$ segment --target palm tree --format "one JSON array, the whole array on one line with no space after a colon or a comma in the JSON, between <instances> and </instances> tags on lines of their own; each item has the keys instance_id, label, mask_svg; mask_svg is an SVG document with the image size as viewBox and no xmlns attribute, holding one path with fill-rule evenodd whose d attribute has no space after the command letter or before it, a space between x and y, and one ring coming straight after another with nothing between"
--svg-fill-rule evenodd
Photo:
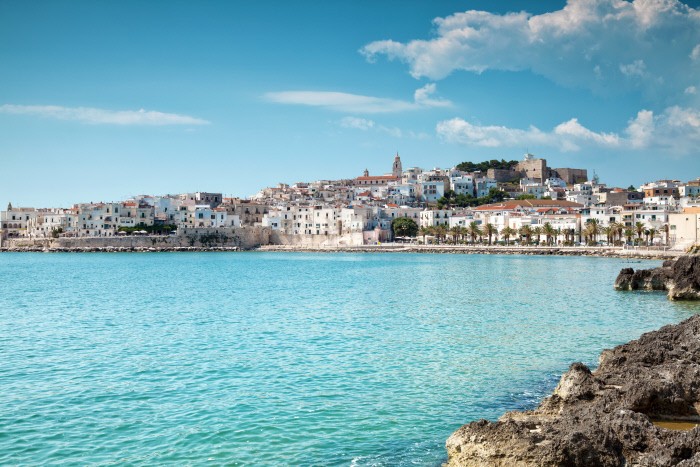
<instances>
[{"instance_id":1,"label":"palm tree","mask_svg":"<svg viewBox=\"0 0 700 467\"><path fill-rule=\"evenodd\" d=\"M463 239L469 234L469 230L468 227L464 226L462 226L461 228L460 226L460 231L462 239Z\"/></svg>"},{"instance_id":2,"label":"palm tree","mask_svg":"<svg viewBox=\"0 0 700 467\"><path fill-rule=\"evenodd\" d=\"M564 241L565 245L568 245L570 242L569 238L572 234L572 230L574 229L564 229Z\"/></svg>"},{"instance_id":3,"label":"palm tree","mask_svg":"<svg viewBox=\"0 0 700 467\"><path fill-rule=\"evenodd\" d=\"M475 243L476 238L481 236L482 232L480 228L478 223L476 221L472 221L469 225L469 234L471 238L471 243Z\"/></svg>"},{"instance_id":4,"label":"palm tree","mask_svg":"<svg viewBox=\"0 0 700 467\"><path fill-rule=\"evenodd\" d=\"M488 245L492 245L492 236L494 235L498 235L498 230L493 224L489 223L486 223L484 227L484 231L485 233L488 237Z\"/></svg>"},{"instance_id":5,"label":"palm tree","mask_svg":"<svg viewBox=\"0 0 700 467\"><path fill-rule=\"evenodd\" d=\"M531 226L526 224L521 227L518 232L521 237L525 237L525 243L529 245L531 240L531 237L533 233Z\"/></svg>"},{"instance_id":6,"label":"palm tree","mask_svg":"<svg viewBox=\"0 0 700 467\"><path fill-rule=\"evenodd\" d=\"M560 227L556 229L555 234L555 240L557 244L559 243L559 239L562 235L563 231Z\"/></svg>"},{"instance_id":7,"label":"palm tree","mask_svg":"<svg viewBox=\"0 0 700 467\"><path fill-rule=\"evenodd\" d=\"M612 238L611 240L612 234L612 230L611 226L603 226L600 230L602 231L600 232L606 236L606 240L609 245L612 243Z\"/></svg>"},{"instance_id":8,"label":"palm tree","mask_svg":"<svg viewBox=\"0 0 700 467\"><path fill-rule=\"evenodd\" d=\"M651 242L653 245L653 241L659 232L657 229L653 228L652 228L648 230L649 234L649 237L651 238ZM647 243L649 244L648 240Z\"/></svg>"},{"instance_id":9,"label":"palm tree","mask_svg":"<svg viewBox=\"0 0 700 467\"><path fill-rule=\"evenodd\" d=\"M597 238L600 231L600 224L599 220L595 218L591 218L586 221L586 228L589 232L589 238L591 242L597 243Z\"/></svg>"},{"instance_id":10,"label":"palm tree","mask_svg":"<svg viewBox=\"0 0 700 467\"><path fill-rule=\"evenodd\" d=\"M557 232L548 221L543 225L542 229L542 233L546 236L546 243L551 246L553 237L556 236Z\"/></svg>"},{"instance_id":11,"label":"palm tree","mask_svg":"<svg viewBox=\"0 0 700 467\"><path fill-rule=\"evenodd\" d=\"M440 224L440 225L434 227L434 228L433 232L437 239L438 243L439 243L444 240L447 234L447 229L444 225Z\"/></svg>"},{"instance_id":12,"label":"palm tree","mask_svg":"<svg viewBox=\"0 0 700 467\"><path fill-rule=\"evenodd\" d=\"M669 244L669 226L668 224L664 224L661 229L661 233L662 231L665 235L665 245L668 246Z\"/></svg>"},{"instance_id":13,"label":"palm tree","mask_svg":"<svg viewBox=\"0 0 700 467\"><path fill-rule=\"evenodd\" d=\"M635 225L635 230L639 241L641 244L641 238L644 233L645 229L645 227L644 223L640 222L636 222Z\"/></svg>"},{"instance_id":14,"label":"palm tree","mask_svg":"<svg viewBox=\"0 0 700 467\"><path fill-rule=\"evenodd\" d=\"M536 239L536 243L539 244L540 242L540 237L542 233L542 228L539 226L537 226L531 230Z\"/></svg>"},{"instance_id":15,"label":"palm tree","mask_svg":"<svg viewBox=\"0 0 700 467\"><path fill-rule=\"evenodd\" d=\"M450 227L449 232L453 239L453 243L456 245L459 239L459 237L461 233L461 227L459 226L455 226L451 228Z\"/></svg>"},{"instance_id":16,"label":"palm tree","mask_svg":"<svg viewBox=\"0 0 700 467\"><path fill-rule=\"evenodd\" d=\"M423 238L423 244L426 244L426 236L430 234L430 229L429 227L421 226L419 229L419 236L420 234Z\"/></svg>"},{"instance_id":17,"label":"palm tree","mask_svg":"<svg viewBox=\"0 0 700 467\"><path fill-rule=\"evenodd\" d=\"M626 237L627 243L631 243L632 242L632 238L634 235L634 231L631 229L628 228L624 230L624 236Z\"/></svg>"},{"instance_id":18,"label":"palm tree","mask_svg":"<svg viewBox=\"0 0 700 467\"><path fill-rule=\"evenodd\" d=\"M615 236L616 237L621 241L622 239L624 227L622 223L616 222L614 222L610 224L612 234L613 242L614 244L615 240Z\"/></svg>"},{"instance_id":19,"label":"palm tree","mask_svg":"<svg viewBox=\"0 0 700 467\"><path fill-rule=\"evenodd\" d=\"M511 226L507 226L502 229L500 233L501 235L505 240L507 245L509 244L509 240L511 236L513 236L517 234L516 230L510 227Z\"/></svg>"}]
</instances>

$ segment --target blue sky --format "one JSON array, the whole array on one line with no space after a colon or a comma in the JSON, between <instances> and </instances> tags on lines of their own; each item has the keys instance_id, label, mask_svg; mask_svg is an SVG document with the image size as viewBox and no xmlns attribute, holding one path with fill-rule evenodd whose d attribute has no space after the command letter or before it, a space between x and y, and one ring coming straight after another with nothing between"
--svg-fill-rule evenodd
<instances>
[{"instance_id":1,"label":"blue sky","mask_svg":"<svg viewBox=\"0 0 700 467\"><path fill-rule=\"evenodd\" d=\"M5 1L0 1L0 203L33 206L69 206L75 202L120 200L134 194L160 194L204 190L245 197L275 183L355 177L366 168L377 174L390 170L394 152L400 152L404 166L448 167L465 160L520 159L526 150L547 159L552 167L588 168L609 184L623 186L665 178L687 180L700 176L700 14L697 2L600 0L538 1L374 1L332 2L310 1L210 2Z\"/></svg>"}]
</instances>

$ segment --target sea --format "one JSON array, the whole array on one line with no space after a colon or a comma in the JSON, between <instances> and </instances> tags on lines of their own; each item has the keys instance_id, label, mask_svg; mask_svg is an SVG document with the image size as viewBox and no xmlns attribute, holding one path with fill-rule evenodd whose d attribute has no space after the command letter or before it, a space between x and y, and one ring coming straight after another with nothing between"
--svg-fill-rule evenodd
<instances>
[{"instance_id":1,"label":"sea","mask_svg":"<svg viewBox=\"0 0 700 467\"><path fill-rule=\"evenodd\" d=\"M629 262L613 258L387 253L173 252L169 253L0 253L0 465L71 465L438 466L446 460L445 441L460 425L479 419L495 420L506 411L534 408L553 388L572 362L581 361L594 368L601 351L700 312L700 304L668 301L664 293L613 291L613 282L621 267L656 267L660 261Z\"/></svg>"}]
</instances>

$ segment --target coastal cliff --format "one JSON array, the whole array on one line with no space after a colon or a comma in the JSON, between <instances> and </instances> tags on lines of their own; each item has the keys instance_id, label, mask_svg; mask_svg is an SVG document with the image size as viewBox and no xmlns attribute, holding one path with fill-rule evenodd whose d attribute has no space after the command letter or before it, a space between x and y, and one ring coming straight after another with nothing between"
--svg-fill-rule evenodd
<instances>
[{"instance_id":1,"label":"coastal cliff","mask_svg":"<svg viewBox=\"0 0 700 467\"><path fill-rule=\"evenodd\" d=\"M700 429L678 430L663 428L652 422L659 420L700 422L700 314L676 325L671 325L643 335L639 339L603 352L598 369L593 373L583 363L574 363L562 377L553 394L547 398L533 411L505 413L496 423L482 420L462 426L447 440L448 466L622 466L626 465L687 466L700 464Z\"/></svg>"},{"instance_id":2,"label":"coastal cliff","mask_svg":"<svg viewBox=\"0 0 700 467\"><path fill-rule=\"evenodd\" d=\"M700 300L700 255L686 255L675 260L665 261L661 267L647 270L635 270L631 268L622 269L615 282L614 286L616 290L650 290L667 291L670 300Z\"/></svg>"}]
</instances>

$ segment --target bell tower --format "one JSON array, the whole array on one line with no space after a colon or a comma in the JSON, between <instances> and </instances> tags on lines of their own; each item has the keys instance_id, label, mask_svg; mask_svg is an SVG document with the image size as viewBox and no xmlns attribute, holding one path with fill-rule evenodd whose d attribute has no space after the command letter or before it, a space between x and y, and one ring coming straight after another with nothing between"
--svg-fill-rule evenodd
<instances>
[{"instance_id":1,"label":"bell tower","mask_svg":"<svg viewBox=\"0 0 700 467\"><path fill-rule=\"evenodd\" d=\"M402 174L402 165L398 151L395 156L392 168L392 175L396 178L401 178Z\"/></svg>"}]
</instances>

